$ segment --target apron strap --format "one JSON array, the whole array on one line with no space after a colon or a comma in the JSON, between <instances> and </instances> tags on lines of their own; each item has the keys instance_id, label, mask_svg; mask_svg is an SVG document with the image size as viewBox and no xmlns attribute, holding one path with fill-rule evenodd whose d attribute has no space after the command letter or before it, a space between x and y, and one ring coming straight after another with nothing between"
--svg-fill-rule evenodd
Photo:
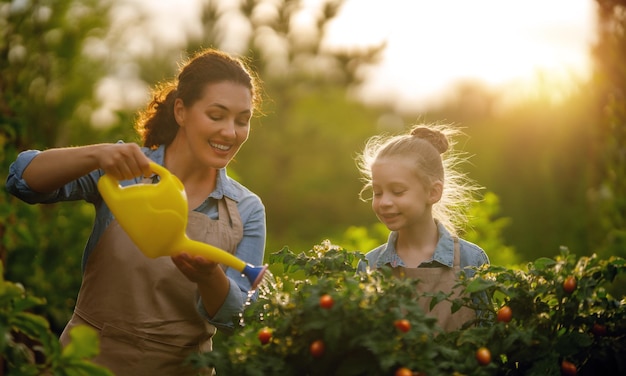
<instances>
[{"instance_id":1,"label":"apron strap","mask_svg":"<svg viewBox=\"0 0 626 376\"><path fill-rule=\"evenodd\" d=\"M238 212L237 203L233 200L225 196L224 195L223 199L218 200L218 218L224 218L224 216L227 216L229 222L229 226L237 232L243 231L243 227L240 218L238 218Z\"/></svg>"},{"instance_id":2,"label":"apron strap","mask_svg":"<svg viewBox=\"0 0 626 376\"><path fill-rule=\"evenodd\" d=\"M460 267L460 245L459 238L456 236L454 236L454 257L453 266L456 267Z\"/></svg>"}]
</instances>

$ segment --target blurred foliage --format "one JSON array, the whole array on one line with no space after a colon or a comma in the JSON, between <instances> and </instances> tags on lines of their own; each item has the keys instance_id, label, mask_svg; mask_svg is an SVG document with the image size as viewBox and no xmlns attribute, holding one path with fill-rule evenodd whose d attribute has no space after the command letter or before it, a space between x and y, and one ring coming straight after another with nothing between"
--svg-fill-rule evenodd
<instances>
[{"instance_id":1,"label":"blurred foliage","mask_svg":"<svg viewBox=\"0 0 626 376\"><path fill-rule=\"evenodd\" d=\"M6 257L6 278L19 281L34 295L46 297L46 304L32 307L33 313L45 315L49 319L53 331L60 333L69 319L74 307L76 295L81 283L81 259L82 249L89 236L93 219L93 208L85 203L71 203L64 205L50 205L34 206L15 203L15 199L5 203L0 195L0 215L7 225L2 241L3 246L10 251Z\"/></svg>"},{"instance_id":2,"label":"blurred foliage","mask_svg":"<svg viewBox=\"0 0 626 376\"><path fill-rule=\"evenodd\" d=\"M360 148L367 134L371 134L373 114L361 105L345 100L345 93L337 89L321 89L315 94L294 102L292 106L264 117L262 125L254 130L246 147L241 150L237 159L232 165L239 174L243 182L261 196L267 208L268 236L268 250L280 249L283 245L300 246L313 239L335 238L344 232L347 226L368 224L376 220L368 204L361 202L358 196L361 186L353 157ZM307 220L301 224L302 214L306 213Z\"/></svg>"},{"instance_id":3,"label":"blurred foliage","mask_svg":"<svg viewBox=\"0 0 626 376\"><path fill-rule=\"evenodd\" d=\"M10 376L36 376L40 375L63 376L102 376L113 375L110 371L96 365L89 360L99 353L99 345L97 333L91 328L86 326L76 326L70 333L71 343L63 350L56 334L50 330L49 323L44 317L32 313L32 308L46 303L45 299L38 298L29 294L20 283L14 283L4 279L2 263L0 265L0 374Z\"/></svg>"},{"instance_id":4,"label":"blurred foliage","mask_svg":"<svg viewBox=\"0 0 626 376\"><path fill-rule=\"evenodd\" d=\"M394 278L387 267L371 273L356 273L355 266L363 253L348 251L325 241L306 252L295 252L287 248L271 255L270 260L276 274L261 287L259 299L251 304L239 320L240 326L234 334L217 343L213 351L190 358L196 366L215 366L217 374L256 375L400 375L400 369L407 368L415 375L561 375L562 361L572 362L579 375L623 374L626 370L623 354L626 349L626 304L623 296L612 296L608 291L617 276L626 274L626 260L619 258L601 259L596 256L578 258L565 249L555 258L540 258L520 271L492 265L478 270L474 278L461 278L459 283L468 294L454 302L484 312L464 329L444 333L435 326L435 320L424 313L417 302L420 297L441 297L432 304L448 299L446 292L418 294L415 287L419 280ZM481 365L476 355L480 348L486 348L491 358ZM508 317L497 314L504 305L512 310ZM473 299L474 294L485 294L492 299ZM568 285L568 278L574 278L574 284Z\"/></svg>"},{"instance_id":5,"label":"blurred foliage","mask_svg":"<svg viewBox=\"0 0 626 376\"><path fill-rule=\"evenodd\" d=\"M42 0L38 1L12 1L2 0L0 4L0 114L0 133L2 142L3 160L7 152L27 148L71 145L93 134L89 127L91 112L97 108L91 92L96 83L104 74L106 61L102 61L100 56L91 56L84 51L104 37L107 31L108 19L101 16L108 13L110 2L97 0L75 1Z\"/></svg>"},{"instance_id":6,"label":"blurred foliage","mask_svg":"<svg viewBox=\"0 0 626 376\"><path fill-rule=\"evenodd\" d=\"M339 246L345 249L351 249L365 253L388 241L389 231L385 225L379 222L368 227L362 226L351 226L346 229L342 236L334 240L337 244Z\"/></svg>"},{"instance_id":7,"label":"blurred foliage","mask_svg":"<svg viewBox=\"0 0 626 376\"><path fill-rule=\"evenodd\" d=\"M95 85L105 73L106 60L100 55L89 54L90 48L105 37L109 20L101 15L108 13L110 2L97 0L77 1L0 1L0 152L1 179L5 181L10 163L14 160L16 153L25 149L73 145L96 137L98 130L91 127L90 117L98 105L93 94ZM36 296L46 296L46 305L33 307L34 312L46 312L54 331L62 329L70 316L81 280L81 254L90 230L92 213L86 204L28 206L8 194L3 189L0 195L0 254L6 263L5 274L8 279L19 281Z\"/></svg>"},{"instance_id":8,"label":"blurred foliage","mask_svg":"<svg viewBox=\"0 0 626 376\"><path fill-rule=\"evenodd\" d=\"M515 252L515 248L506 244L503 234L511 222L510 218L501 216L500 199L492 192L486 192L483 197L482 201L471 206L468 218L469 219L466 230L461 236L466 240L479 245L487 254L489 258L490 264L511 267L521 264L521 256Z\"/></svg>"},{"instance_id":9,"label":"blurred foliage","mask_svg":"<svg viewBox=\"0 0 626 376\"><path fill-rule=\"evenodd\" d=\"M457 97L448 106L433 110L428 117L444 119L462 126L469 139L464 148L472 157L468 170L471 177L498 197L502 216L510 221L503 234L506 243L514 245L515 249L525 261L540 257L544 249L557 249L563 244L579 254L584 254L596 244L591 244L590 232L595 224L588 205L588 195L591 183L592 162L588 157L592 128L595 122L589 95L584 91L586 87L582 83L570 95L556 102L549 99L548 93L540 93L521 102L501 108L505 105L496 99L490 99L490 92L461 87Z\"/></svg>"}]
</instances>

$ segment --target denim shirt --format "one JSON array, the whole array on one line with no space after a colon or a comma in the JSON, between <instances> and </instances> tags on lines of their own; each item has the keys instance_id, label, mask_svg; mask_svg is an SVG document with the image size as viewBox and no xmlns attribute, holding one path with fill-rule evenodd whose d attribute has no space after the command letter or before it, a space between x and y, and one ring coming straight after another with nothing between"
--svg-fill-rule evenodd
<instances>
[{"instance_id":1,"label":"denim shirt","mask_svg":"<svg viewBox=\"0 0 626 376\"><path fill-rule=\"evenodd\" d=\"M40 150L29 150L20 153L9 169L6 185L7 191L27 203L34 204L38 203L45 204L66 201L84 200L94 205L96 212L93 230L84 249L82 264L83 271L90 255L104 231L113 219L113 215L103 200L97 188L97 182L103 174L103 170L96 170L52 192L46 193L33 192L22 177L23 172ZM259 265L263 264L266 235L266 225L265 208L258 196L236 181L228 177L225 168L219 170L215 189L201 205L193 210L207 215L214 220L218 218L218 200L226 196L236 201L243 226L243 238L237 248L235 256L252 265ZM248 297L251 282L238 271L228 267L226 273L230 283L230 289L227 297L220 309L213 317L209 317L200 299L197 303L199 313L218 328L228 331L235 327L231 319L241 312ZM141 148L145 155L158 164L163 165L165 148L162 144L158 149ZM125 186L140 183L141 177L130 180L122 181L120 185ZM256 298L256 293L252 298Z\"/></svg>"},{"instance_id":2,"label":"denim shirt","mask_svg":"<svg viewBox=\"0 0 626 376\"><path fill-rule=\"evenodd\" d=\"M397 232L393 231L389 235L387 243L379 246L366 254L367 263L361 260L357 266L357 270L361 272L367 271L368 264L372 269L377 269L388 263L391 267L406 267L405 263L398 255L396 250ZM437 222L439 238L432 258L422 263L419 267L438 267L442 266L453 267L454 257L454 238L446 228L441 223ZM467 277L472 277L475 273L475 271L467 267L478 266L489 263L488 256L479 246L459 238L460 260L460 268L464 270Z\"/></svg>"}]
</instances>

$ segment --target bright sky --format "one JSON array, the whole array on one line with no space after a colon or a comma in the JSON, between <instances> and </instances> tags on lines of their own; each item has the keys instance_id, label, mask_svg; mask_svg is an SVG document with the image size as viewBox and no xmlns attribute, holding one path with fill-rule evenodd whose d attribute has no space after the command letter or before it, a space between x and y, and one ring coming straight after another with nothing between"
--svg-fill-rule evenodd
<instances>
[{"instance_id":1,"label":"bright sky","mask_svg":"<svg viewBox=\"0 0 626 376\"><path fill-rule=\"evenodd\" d=\"M436 102L451 85L462 79L478 80L492 86L516 84L518 88L529 89L529 82L536 80L539 72L543 72L544 81L564 85L574 77L587 77L590 69L590 50L595 32L595 2L591 0L408 0L348 0L330 32L339 45L362 44L387 39L388 44L382 65L371 72L367 78L366 92L370 98L396 97L399 93L396 106L418 108L427 103Z\"/></svg>"},{"instance_id":2,"label":"bright sky","mask_svg":"<svg viewBox=\"0 0 626 376\"><path fill-rule=\"evenodd\" d=\"M418 110L443 98L445 92L460 80L476 80L495 87L516 85L508 93L532 92L534 83L541 75L544 87L562 88L574 78L589 76L590 50L595 33L595 0L346 0L339 15L331 25L329 45L362 46L388 41L382 64L367 73L363 96L366 101L394 98L396 108ZM197 16L199 0L129 0L133 2L143 3L152 14L148 22L159 34L159 42L182 42L182 35L175 30L195 30L188 20ZM237 0L223 0L222 4L234 4ZM305 0L307 4L314 4L320 0Z\"/></svg>"}]
</instances>

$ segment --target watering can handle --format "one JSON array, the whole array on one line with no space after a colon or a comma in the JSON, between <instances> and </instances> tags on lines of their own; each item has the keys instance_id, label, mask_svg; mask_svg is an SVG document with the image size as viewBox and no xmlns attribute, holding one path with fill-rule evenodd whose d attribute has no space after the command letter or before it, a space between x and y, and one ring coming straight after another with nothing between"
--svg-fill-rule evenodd
<instances>
[{"instance_id":1,"label":"watering can handle","mask_svg":"<svg viewBox=\"0 0 626 376\"><path fill-rule=\"evenodd\" d=\"M117 180L108 174L105 174L100 177L100 179L98 183L99 187L102 186L110 193L117 189L118 190L122 188ZM150 162L150 166L151 170L161 177L161 180L165 179L169 179L173 176L166 168L154 162Z\"/></svg>"},{"instance_id":2,"label":"watering can handle","mask_svg":"<svg viewBox=\"0 0 626 376\"><path fill-rule=\"evenodd\" d=\"M171 177L171 173L164 167L154 162L150 162L150 166L151 170L161 177L161 179L169 178Z\"/></svg>"}]
</instances>

